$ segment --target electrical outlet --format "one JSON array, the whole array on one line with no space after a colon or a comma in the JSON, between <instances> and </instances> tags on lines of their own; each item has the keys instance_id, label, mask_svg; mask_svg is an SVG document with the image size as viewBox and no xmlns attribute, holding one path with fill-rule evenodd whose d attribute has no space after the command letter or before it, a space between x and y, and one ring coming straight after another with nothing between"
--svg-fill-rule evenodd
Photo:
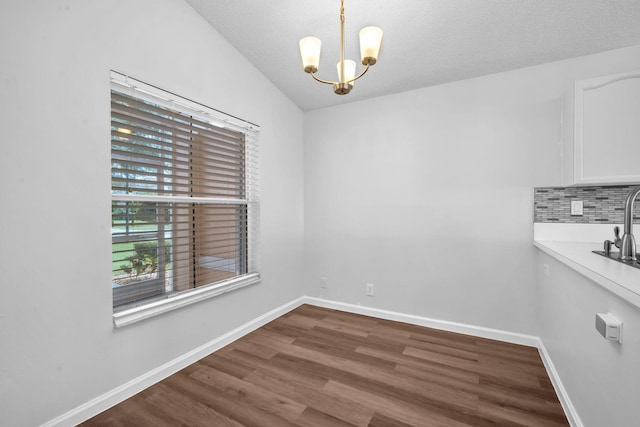
<instances>
[{"instance_id":1,"label":"electrical outlet","mask_svg":"<svg viewBox=\"0 0 640 427\"><path fill-rule=\"evenodd\" d=\"M545 275L548 276L550 275L550 271L549 266L548 264L544 264L543 266L543 270Z\"/></svg>"},{"instance_id":2,"label":"electrical outlet","mask_svg":"<svg viewBox=\"0 0 640 427\"><path fill-rule=\"evenodd\" d=\"M573 201L572 199L571 204L571 213L569 213L573 216L582 216L583 214L583 201Z\"/></svg>"},{"instance_id":3,"label":"electrical outlet","mask_svg":"<svg viewBox=\"0 0 640 427\"><path fill-rule=\"evenodd\" d=\"M367 284L366 285L366 295L369 296L374 296L374 285L369 283Z\"/></svg>"},{"instance_id":4,"label":"electrical outlet","mask_svg":"<svg viewBox=\"0 0 640 427\"><path fill-rule=\"evenodd\" d=\"M326 289L327 287L327 278L323 277L321 279L321 288Z\"/></svg>"}]
</instances>

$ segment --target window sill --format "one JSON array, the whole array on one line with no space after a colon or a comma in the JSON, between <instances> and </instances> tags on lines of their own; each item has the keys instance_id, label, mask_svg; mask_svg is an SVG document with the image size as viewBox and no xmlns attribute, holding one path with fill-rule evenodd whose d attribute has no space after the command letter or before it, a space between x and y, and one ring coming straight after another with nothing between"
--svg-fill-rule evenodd
<instances>
[{"instance_id":1,"label":"window sill","mask_svg":"<svg viewBox=\"0 0 640 427\"><path fill-rule=\"evenodd\" d=\"M113 314L113 321L116 328L118 328L192 304L213 297L256 283L260 282L260 275L256 273L237 278L235 278L221 283L195 289L191 291L179 293L170 297L137 307L121 311Z\"/></svg>"}]
</instances>

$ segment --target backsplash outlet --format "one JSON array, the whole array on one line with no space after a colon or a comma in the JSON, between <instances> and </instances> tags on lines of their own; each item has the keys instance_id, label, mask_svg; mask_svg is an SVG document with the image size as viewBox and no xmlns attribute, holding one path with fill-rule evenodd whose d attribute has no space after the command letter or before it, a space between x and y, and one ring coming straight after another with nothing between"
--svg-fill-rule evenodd
<instances>
[{"instance_id":1,"label":"backsplash outlet","mask_svg":"<svg viewBox=\"0 0 640 427\"><path fill-rule=\"evenodd\" d=\"M630 185L624 186L570 187L556 187L534 188L534 222L541 223L550 223L619 224L623 223L625 201L631 190L637 186ZM583 215L579 216L571 215L571 201L583 200ZM636 202L634 208L634 223L640 222L640 203Z\"/></svg>"}]
</instances>

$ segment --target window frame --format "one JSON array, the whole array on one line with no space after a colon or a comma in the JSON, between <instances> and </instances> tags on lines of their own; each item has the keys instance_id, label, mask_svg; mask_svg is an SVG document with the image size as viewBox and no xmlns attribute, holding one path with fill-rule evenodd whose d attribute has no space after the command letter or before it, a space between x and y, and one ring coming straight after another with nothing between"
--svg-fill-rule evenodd
<instances>
[{"instance_id":1,"label":"window frame","mask_svg":"<svg viewBox=\"0 0 640 427\"><path fill-rule=\"evenodd\" d=\"M168 296L140 301L137 305L130 308L114 310L113 315L114 327L121 327L250 285L260 283L259 248L259 195L258 146L259 126L222 112L133 78L125 74L111 70L110 96L112 90L145 101L207 121L216 126L224 127L244 134L245 161L244 165L244 199L234 198L176 196L111 193L112 202L187 203L203 203L209 206L240 205L247 206L246 238L240 243L247 247L247 272L241 275L209 284L175 292ZM118 238L112 237L112 246Z\"/></svg>"}]
</instances>

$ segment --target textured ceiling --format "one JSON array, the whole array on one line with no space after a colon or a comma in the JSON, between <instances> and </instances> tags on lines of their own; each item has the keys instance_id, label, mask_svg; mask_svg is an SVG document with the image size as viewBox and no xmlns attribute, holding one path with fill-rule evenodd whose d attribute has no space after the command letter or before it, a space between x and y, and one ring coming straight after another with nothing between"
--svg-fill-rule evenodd
<instances>
[{"instance_id":1,"label":"textured ceiling","mask_svg":"<svg viewBox=\"0 0 640 427\"><path fill-rule=\"evenodd\" d=\"M336 64L339 57L339 0L186 0L189 4L299 107L306 111L409 90L612 49L640 43L640 0L345 0L345 17L346 57L359 61L358 30L364 26L374 25L384 29L384 39L378 63L361 79L357 81L351 93L344 96L335 95L331 86L318 83L302 71L298 51L298 40L311 34L323 40L319 77L329 80L337 79Z\"/></svg>"}]
</instances>

